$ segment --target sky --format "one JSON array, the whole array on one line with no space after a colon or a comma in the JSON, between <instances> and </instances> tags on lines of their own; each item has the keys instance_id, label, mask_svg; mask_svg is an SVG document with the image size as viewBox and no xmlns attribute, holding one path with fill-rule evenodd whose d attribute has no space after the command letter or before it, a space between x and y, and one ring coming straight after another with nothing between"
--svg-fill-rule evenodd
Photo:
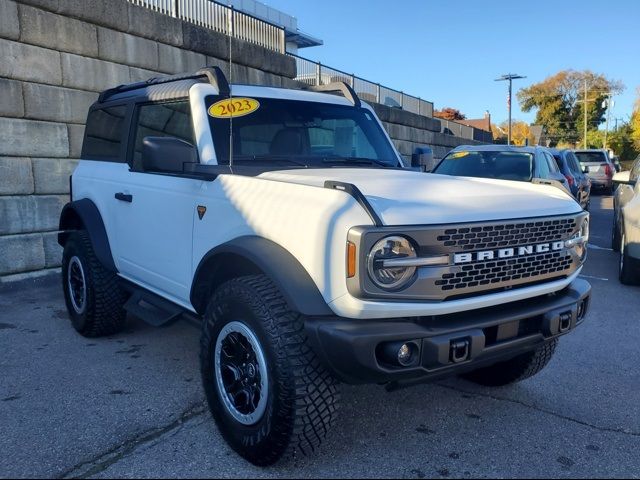
<instances>
[{"instance_id":1,"label":"sky","mask_svg":"<svg viewBox=\"0 0 640 480\"><path fill-rule=\"evenodd\" d=\"M493 81L504 73L516 73L528 77L514 82L512 118L533 122L536 112L522 113L515 97L517 89L541 81L563 69L590 70L623 82L626 88L617 98L610 118L629 119L640 82L640 0L510 0L394 0L263 0L264 3L297 17L299 30L325 41L323 46L300 49L299 55L434 102L436 110L445 107L457 108L469 118L481 118L488 109L495 124L507 119L507 82Z\"/></svg>"}]
</instances>

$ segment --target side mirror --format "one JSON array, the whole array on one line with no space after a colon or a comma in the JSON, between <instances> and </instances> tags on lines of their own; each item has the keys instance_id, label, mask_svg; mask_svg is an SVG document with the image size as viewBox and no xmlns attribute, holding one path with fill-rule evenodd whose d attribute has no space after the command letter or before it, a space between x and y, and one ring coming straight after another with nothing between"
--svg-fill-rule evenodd
<instances>
[{"instance_id":1,"label":"side mirror","mask_svg":"<svg viewBox=\"0 0 640 480\"><path fill-rule=\"evenodd\" d=\"M617 184L624 184L632 186L634 186L636 182L635 180L630 180L630 171L622 171L624 172L619 172L614 175L612 179L613 182Z\"/></svg>"},{"instance_id":2,"label":"side mirror","mask_svg":"<svg viewBox=\"0 0 640 480\"><path fill-rule=\"evenodd\" d=\"M184 172L184 163L198 163L197 151L193 145L183 140L173 137L157 137L149 136L143 138L142 163L144 171L158 172L179 173Z\"/></svg>"},{"instance_id":3,"label":"side mirror","mask_svg":"<svg viewBox=\"0 0 640 480\"><path fill-rule=\"evenodd\" d=\"M589 169L588 166L582 166L582 173L586 174L589 173Z\"/></svg>"},{"instance_id":4,"label":"side mirror","mask_svg":"<svg viewBox=\"0 0 640 480\"><path fill-rule=\"evenodd\" d=\"M424 172L430 172L434 169L437 164L433 156L433 150L429 147L423 146L425 147L417 147L412 155L411 160L411 166L417 168Z\"/></svg>"}]
</instances>

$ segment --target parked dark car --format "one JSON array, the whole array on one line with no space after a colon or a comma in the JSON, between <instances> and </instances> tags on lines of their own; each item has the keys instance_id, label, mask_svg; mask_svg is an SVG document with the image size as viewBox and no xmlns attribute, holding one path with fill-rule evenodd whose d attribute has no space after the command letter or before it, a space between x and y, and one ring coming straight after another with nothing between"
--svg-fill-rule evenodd
<instances>
[{"instance_id":1,"label":"parked dark car","mask_svg":"<svg viewBox=\"0 0 640 480\"><path fill-rule=\"evenodd\" d=\"M615 172L615 167L609 158L607 152L603 150L592 149L590 150L574 150L574 153L578 159L582 168L586 167L588 176L591 180L593 189L601 189L607 194L611 194L613 189L612 177Z\"/></svg>"},{"instance_id":2,"label":"parked dark car","mask_svg":"<svg viewBox=\"0 0 640 480\"><path fill-rule=\"evenodd\" d=\"M585 174L575 154L570 149L550 149L551 152L561 172L566 178L573 196L583 209L589 210L590 204L590 199L591 181L586 173Z\"/></svg>"},{"instance_id":3,"label":"parked dark car","mask_svg":"<svg viewBox=\"0 0 640 480\"><path fill-rule=\"evenodd\" d=\"M571 195L568 181L560 171L549 149L541 147L521 147L501 145L488 145L470 146L458 146L447 154L444 158L435 168L432 173L459 176L490 178L502 180L514 180L556 186Z\"/></svg>"}]
</instances>

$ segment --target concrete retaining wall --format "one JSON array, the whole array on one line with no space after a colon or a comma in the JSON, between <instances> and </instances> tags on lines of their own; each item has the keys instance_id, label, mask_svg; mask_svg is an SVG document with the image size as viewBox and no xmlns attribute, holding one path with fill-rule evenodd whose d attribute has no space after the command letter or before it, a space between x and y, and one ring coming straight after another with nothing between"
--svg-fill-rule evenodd
<instances>
[{"instance_id":1,"label":"concrete retaining wall","mask_svg":"<svg viewBox=\"0 0 640 480\"><path fill-rule=\"evenodd\" d=\"M60 266L61 250L55 241L59 212L68 199L68 178L79 158L87 109L102 90L120 84L143 80L153 76L196 70L205 65L218 65L228 74L229 37L131 4L124 0L0 0L0 280L25 272L33 272ZM291 87L298 86L294 59L239 40L233 40L233 82ZM433 145L436 156L443 156L447 150L465 141L441 134L439 121L382 106L375 107L401 153L408 157L416 145Z\"/></svg>"}]
</instances>

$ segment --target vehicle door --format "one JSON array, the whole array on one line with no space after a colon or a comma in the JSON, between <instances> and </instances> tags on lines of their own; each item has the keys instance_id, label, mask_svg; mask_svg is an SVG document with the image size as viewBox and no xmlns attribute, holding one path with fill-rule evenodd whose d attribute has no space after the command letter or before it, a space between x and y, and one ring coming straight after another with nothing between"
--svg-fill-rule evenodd
<instances>
[{"instance_id":1,"label":"vehicle door","mask_svg":"<svg viewBox=\"0 0 640 480\"><path fill-rule=\"evenodd\" d=\"M192 246L193 224L196 213L196 197L202 185L203 181L176 174L153 173L145 171L143 164L143 141L145 137L174 137L194 144L193 126L188 99L178 101L140 104L135 106L128 152L129 170L114 193L118 209L116 216L117 230L117 260L120 272L123 276L154 291L179 302L188 304L192 275Z\"/></svg>"}]
</instances>

